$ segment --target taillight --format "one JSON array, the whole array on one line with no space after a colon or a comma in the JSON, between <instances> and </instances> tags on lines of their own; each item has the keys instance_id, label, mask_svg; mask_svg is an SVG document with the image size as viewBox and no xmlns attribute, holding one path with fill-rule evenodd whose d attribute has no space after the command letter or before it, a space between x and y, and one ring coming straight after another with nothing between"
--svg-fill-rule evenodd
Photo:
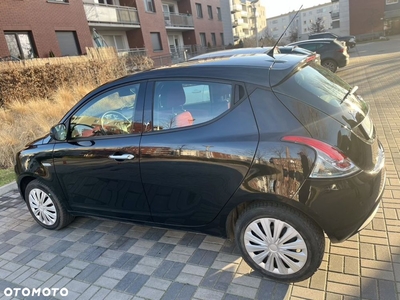
<instances>
[{"instance_id":1,"label":"taillight","mask_svg":"<svg viewBox=\"0 0 400 300\"><path fill-rule=\"evenodd\" d=\"M312 178L322 178L341 177L346 176L359 171L359 168L344 154L339 150L328 144L312 138L299 136L286 136L282 138L282 141L292 142L301 144L306 145L313 148L317 153L317 158L314 164L313 170L311 171L310 176Z\"/></svg>"},{"instance_id":2,"label":"taillight","mask_svg":"<svg viewBox=\"0 0 400 300\"><path fill-rule=\"evenodd\" d=\"M344 53L345 49L346 48L341 48L336 51L339 52Z\"/></svg>"}]
</instances>

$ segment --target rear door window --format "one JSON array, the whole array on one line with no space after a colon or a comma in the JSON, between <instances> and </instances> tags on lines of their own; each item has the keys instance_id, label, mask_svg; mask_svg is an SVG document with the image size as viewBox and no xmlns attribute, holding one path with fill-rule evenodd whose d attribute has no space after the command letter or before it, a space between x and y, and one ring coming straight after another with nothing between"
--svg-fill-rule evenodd
<instances>
[{"instance_id":1,"label":"rear door window","mask_svg":"<svg viewBox=\"0 0 400 300\"><path fill-rule=\"evenodd\" d=\"M212 120L216 118L228 110L231 106L233 93L233 88L231 84L213 82L197 81L177 80L175 81L159 81L155 83L155 91L153 99L153 130L164 130L173 128L184 127L200 124Z\"/></svg>"}]
</instances>

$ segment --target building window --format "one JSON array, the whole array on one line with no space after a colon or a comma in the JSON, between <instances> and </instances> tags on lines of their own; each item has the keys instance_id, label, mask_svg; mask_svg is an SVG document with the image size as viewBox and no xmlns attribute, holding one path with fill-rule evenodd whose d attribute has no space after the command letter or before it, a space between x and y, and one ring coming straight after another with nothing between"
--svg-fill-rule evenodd
<instances>
[{"instance_id":1,"label":"building window","mask_svg":"<svg viewBox=\"0 0 400 300\"><path fill-rule=\"evenodd\" d=\"M49 2L52 3L52 2L55 3L69 3L69 0L47 0L48 4Z\"/></svg>"},{"instance_id":2,"label":"building window","mask_svg":"<svg viewBox=\"0 0 400 300\"><path fill-rule=\"evenodd\" d=\"M213 15L212 6L208 5L207 7L208 11L208 15L209 19L213 19Z\"/></svg>"},{"instance_id":3,"label":"building window","mask_svg":"<svg viewBox=\"0 0 400 300\"><path fill-rule=\"evenodd\" d=\"M62 56L76 56L81 54L80 48L78 42L76 34L76 32L72 31L56 31L56 34Z\"/></svg>"},{"instance_id":4,"label":"building window","mask_svg":"<svg viewBox=\"0 0 400 300\"><path fill-rule=\"evenodd\" d=\"M336 20L334 21L333 21L331 25L333 29L338 28L340 28L340 20Z\"/></svg>"},{"instance_id":5,"label":"building window","mask_svg":"<svg viewBox=\"0 0 400 300\"><path fill-rule=\"evenodd\" d=\"M32 38L31 32L5 32L5 37L8 48L11 56L16 57L22 59L34 58L36 54Z\"/></svg>"},{"instance_id":6,"label":"building window","mask_svg":"<svg viewBox=\"0 0 400 300\"><path fill-rule=\"evenodd\" d=\"M216 37L215 33L211 33L212 42L212 46L215 47L216 47L217 43L216 41Z\"/></svg>"},{"instance_id":7,"label":"building window","mask_svg":"<svg viewBox=\"0 0 400 300\"><path fill-rule=\"evenodd\" d=\"M145 10L148 12L156 12L155 10L154 1L152 0L144 0L145 2Z\"/></svg>"},{"instance_id":8,"label":"building window","mask_svg":"<svg viewBox=\"0 0 400 300\"><path fill-rule=\"evenodd\" d=\"M203 18L202 7L203 6L199 3L196 3L196 7L197 15L198 18Z\"/></svg>"},{"instance_id":9,"label":"building window","mask_svg":"<svg viewBox=\"0 0 400 300\"><path fill-rule=\"evenodd\" d=\"M114 5L113 0L98 0L99 3L102 4Z\"/></svg>"},{"instance_id":10,"label":"building window","mask_svg":"<svg viewBox=\"0 0 400 300\"><path fill-rule=\"evenodd\" d=\"M397 3L400 1L396 0L386 0L386 4L388 5Z\"/></svg>"},{"instance_id":11,"label":"building window","mask_svg":"<svg viewBox=\"0 0 400 300\"><path fill-rule=\"evenodd\" d=\"M220 7L217 7L217 12L218 20L221 21L222 20L221 11Z\"/></svg>"},{"instance_id":12,"label":"building window","mask_svg":"<svg viewBox=\"0 0 400 300\"><path fill-rule=\"evenodd\" d=\"M222 33L220 33L221 43L221 45L225 45L224 38L224 34Z\"/></svg>"},{"instance_id":13,"label":"building window","mask_svg":"<svg viewBox=\"0 0 400 300\"><path fill-rule=\"evenodd\" d=\"M200 33L200 35L201 45L204 47L208 46L207 45L206 34L204 33Z\"/></svg>"},{"instance_id":14,"label":"building window","mask_svg":"<svg viewBox=\"0 0 400 300\"><path fill-rule=\"evenodd\" d=\"M159 32L152 32L151 35L152 44L154 52L155 51L161 51L163 50L161 41L160 34Z\"/></svg>"}]
</instances>

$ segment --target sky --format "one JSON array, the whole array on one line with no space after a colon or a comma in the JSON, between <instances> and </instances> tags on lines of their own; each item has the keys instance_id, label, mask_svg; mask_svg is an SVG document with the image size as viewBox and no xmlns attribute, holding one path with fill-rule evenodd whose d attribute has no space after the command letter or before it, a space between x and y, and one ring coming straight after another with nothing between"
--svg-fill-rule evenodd
<instances>
[{"instance_id":1,"label":"sky","mask_svg":"<svg viewBox=\"0 0 400 300\"><path fill-rule=\"evenodd\" d=\"M294 10L297 11L303 4L303 9L322 4L332 2L329 0L260 0L260 2L266 9L266 14L268 18L276 16L287 13Z\"/></svg>"}]
</instances>

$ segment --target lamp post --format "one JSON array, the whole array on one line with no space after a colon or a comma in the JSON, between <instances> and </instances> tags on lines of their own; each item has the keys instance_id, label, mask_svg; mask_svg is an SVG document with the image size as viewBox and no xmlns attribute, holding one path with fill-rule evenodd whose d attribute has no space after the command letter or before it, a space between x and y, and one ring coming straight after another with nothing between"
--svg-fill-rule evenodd
<instances>
[{"instance_id":1,"label":"lamp post","mask_svg":"<svg viewBox=\"0 0 400 300\"><path fill-rule=\"evenodd\" d=\"M256 42L256 46L257 48L259 43L258 38L258 34L257 21L256 10L256 6L255 4L260 0L252 0L251 3L253 7L253 12L255 28L255 36Z\"/></svg>"}]
</instances>

